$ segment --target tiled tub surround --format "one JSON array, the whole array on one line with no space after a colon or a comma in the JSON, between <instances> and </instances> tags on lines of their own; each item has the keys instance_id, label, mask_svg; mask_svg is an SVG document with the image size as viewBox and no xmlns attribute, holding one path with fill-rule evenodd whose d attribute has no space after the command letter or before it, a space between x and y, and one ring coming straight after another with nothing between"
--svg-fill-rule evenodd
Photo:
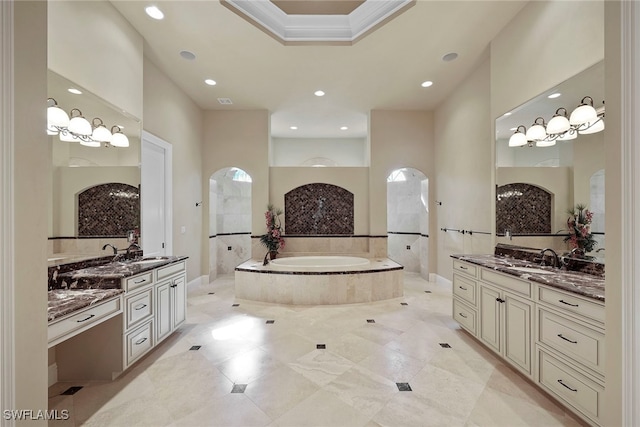
<instances>
[{"instance_id":1,"label":"tiled tub surround","mask_svg":"<svg viewBox=\"0 0 640 427\"><path fill-rule=\"evenodd\" d=\"M261 260L252 259L237 267L235 273L235 286L236 298L280 304L317 305L338 304L346 304L376 301L401 297L403 293L403 267L396 262L386 259L372 259L367 266L357 267L344 271L283 271L273 269L271 265L263 266Z\"/></svg>"},{"instance_id":2,"label":"tiled tub surround","mask_svg":"<svg viewBox=\"0 0 640 427\"><path fill-rule=\"evenodd\" d=\"M140 226L140 204L139 189L131 185L120 183L107 183L91 187L78 194L78 227L77 231L79 236L126 236L127 232Z\"/></svg>"},{"instance_id":3,"label":"tiled tub surround","mask_svg":"<svg viewBox=\"0 0 640 427\"><path fill-rule=\"evenodd\" d=\"M280 256L330 255L360 256L367 258L387 258L387 236L371 236L365 235L337 236L333 235L311 236L289 235L285 234L285 247L279 251ZM252 236L251 242L252 258L262 258L266 253L266 249L260 242L258 236Z\"/></svg>"},{"instance_id":4,"label":"tiled tub surround","mask_svg":"<svg viewBox=\"0 0 640 427\"><path fill-rule=\"evenodd\" d=\"M302 235L352 235L354 231L354 194L343 188L331 184L319 183L312 183L294 189L285 194L285 211L284 227L286 233Z\"/></svg>"},{"instance_id":5,"label":"tiled tub surround","mask_svg":"<svg viewBox=\"0 0 640 427\"><path fill-rule=\"evenodd\" d=\"M528 234L551 233L552 199L552 194L541 188L530 184L520 183L513 183L499 186L496 191L496 233L502 234L507 230L516 234Z\"/></svg>"}]
</instances>

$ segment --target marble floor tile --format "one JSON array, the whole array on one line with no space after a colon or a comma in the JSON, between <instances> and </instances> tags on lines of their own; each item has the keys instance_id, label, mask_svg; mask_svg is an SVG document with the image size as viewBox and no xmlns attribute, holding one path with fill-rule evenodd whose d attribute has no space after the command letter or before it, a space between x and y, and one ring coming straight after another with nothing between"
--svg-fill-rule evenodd
<instances>
[{"instance_id":1,"label":"marble floor tile","mask_svg":"<svg viewBox=\"0 0 640 427\"><path fill-rule=\"evenodd\" d=\"M183 326L114 381L58 383L49 388L49 409L69 410L69 419L49 422L54 427L111 426L293 426L395 427L452 426L575 426L583 424L462 330L451 317L451 289L445 285L427 282L417 274L404 272L404 297L385 301L337 306L290 306L235 299L233 275L221 276L209 284L198 284L188 288L187 320ZM69 396L59 394L71 386L83 386L76 394ZM396 383L408 383L412 391L400 391ZM234 386L244 385L244 391L231 393ZM196 351L189 350L194 344L202 347ZM439 343L447 343L451 348L442 348ZM316 344L324 344L327 349L318 349Z\"/></svg>"}]
</instances>

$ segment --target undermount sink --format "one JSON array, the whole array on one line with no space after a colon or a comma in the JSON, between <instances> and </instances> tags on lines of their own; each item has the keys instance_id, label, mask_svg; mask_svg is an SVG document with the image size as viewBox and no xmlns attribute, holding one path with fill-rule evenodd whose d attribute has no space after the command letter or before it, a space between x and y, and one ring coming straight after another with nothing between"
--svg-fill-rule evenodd
<instances>
[{"instance_id":1,"label":"undermount sink","mask_svg":"<svg viewBox=\"0 0 640 427\"><path fill-rule=\"evenodd\" d=\"M514 270L525 273L536 274L553 274L557 273L555 271L532 267L509 267L509 269Z\"/></svg>"}]
</instances>

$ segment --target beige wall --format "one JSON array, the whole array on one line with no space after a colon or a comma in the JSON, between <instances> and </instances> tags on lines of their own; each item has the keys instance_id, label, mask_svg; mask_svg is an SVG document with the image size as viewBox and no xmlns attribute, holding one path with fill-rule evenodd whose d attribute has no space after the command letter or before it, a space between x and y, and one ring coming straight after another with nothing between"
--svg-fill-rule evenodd
<instances>
[{"instance_id":1,"label":"beige wall","mask_svg":"<svg viewBox=\"0 0 640 427\"><path fill-rule=\"evenodd\" d=\"M622 353L622 333L627 329L623 322L624 316L628 319L632 316L623 309L622 278L623 268L628 272L634 267L630 265L623 265L623 244L632 242L622 240L624 221L622 213L623 199L621 191L625 177L624 172L628 178L631 171L622 171L623 155L621 109L623 83L620 78L621 67L621 24L622 20L620 2L607 0L605 10L605 42L606 46L605 69L605 88L607 108L605 139L606 152L605 156L606 168L605 188L606 196L605 217L606 247L606 315L605 319L607 344L605 358L605 366L606 386L603 406L605 410L602 423L607 426L623 426L622 404L624 394L622 388L622 368L625 357ZM635 369L639 368L636 355ZM626 182L626 189L633 185ZM633 167L638 167L636 158ZM636 320L635 333L638 333Z\"/></svg>"},{"instance_id":2,"label":"beige wall","mask_svg":"<svg viewBox=\"0 0 640 427\"><path fill-rule=\"evenodd\" d=\"M48 67L52 70L83 87L112 104L141 119L143 115L143 38L108 1L56 1L47 1L49 14L48 45Z\"/></svg>"},{"instance_id":3,"label":"beige wall","mask_svg":"<svg viewBox=\"0 0 640 427\"><path fill-rule=\"evenodd\" d=\"M208 273L208 258L202 256L204 244L208 245L205 228L203 228L203 218L208 216L208 207L196 206L196 202L201 202L209 188L203 189L203 184L209 181L202 179L202 164L201 160L203 133L202 113L198 106L177 86L150 61L144 58L144 110L143 125L144 129L172 145L173 201L172 205L173 223L173 254L190 256L187 265L187 281ZM181 226L186 227L186 233L181 233Z\"/></svg>"},{"instance_id":4,"label":"beige wall","mask_svg":"<svg viewBox=\"0 0 640 427\"><path fill-rule=\"evenodd\" d=\"M46 50L47 24L47 8L44 2L20 2L14 2L14 111L14 212L15 249L13 254L15 329L14 367L15 381L15 407L6 409L47 409L47 317L45 308L47 304L46 272L47 244L47 210L43 206L49 186L50 150L43 130L46 123L45 102L47 94L47 54ZM29 425L47 425L46 421L38 422L28 422ZM26 421L17 425L27 425Z\"/></svg>"},{"instance_id":5,"label":"beige wall","mask_svg":"<svg viewBox=\"0 0 640 427\"><path fill-rule=\"evenodd\" d=\"M429 186L433 188L433 178L435 174L434 158L435 154L434 129L434 117L431 111L402 111L372 110L370 114L369 129L370 133L369 210L369 234L375 236L387 234L387 207L386 194L387 190L386 179L393 170L405 167L416 169L424 174L429 180ZM435 239L429 239L429 266L435 266L436 255L435 244ZM432 237L436 232L436 216L431 214L428 233ZM436 208L433 196L428 202L428 207L431 212ZM434 194L430 189L429 193Z\"/></svg>"},{"instance_id":6,"label":"beige wall","mask_svg":"<svg viewBox=\"0 0 640 427\"><path fill-rule=\"evenodd\" d=\"M490 63L486 59L435 112L435 132L437 144L435 154L436 171L434 200L442 201L442 205L435 206L436 227L432 227L430 235L435 238L437 249L437 271L439 275L451 280L452 276L452 262L450 255L454 253L493 253L493 241L491 236L482 234L465 235L455 232L442 232L440 228L446 228L488 232L492 231L492 207L494 203L492 195L492 172L494 165L492 151L493 139L491 134L490 99Z\"/></svg>"},{"instance_id":7,"label":"beige wall","mask_svg":"<svg viewBox=\"0 0 640 427\"><path fill-rule=\"evenodd\" d=\"M520 12L491 42L491 116L492 120L546 90L602 60L604 56L604 27L603 22L604 8L603 1L531 1Z\"/></svg>"},{"instance_id":8,"label":"beige wall","mask_svg":"<svg viewBox=\"0 0 640 427\"><path fill-rule=\"evenodd\" d=\"M202 158L203 170L202 181L208 183L212 174L221 169L235 166L247 172L252 177L252 234L258 235L263 233L264 225L264 212L269 201L269 163L268 159L269 129L269 114L267 110L248 110L243 111L205 111L204 136ZM209 201L205 200L205 212L209 211Z\"/></svg>"},{"instance_id":9,"label":"beige wall","mask_svg":"<svg viewBox=\"0 0 640 427\"><path fill-rule=\"evenodd\" d=\"M284 208L284 195L291 190L300 186L312 183L326 183L342 187L354 194L354 235L369 235L369 168L343 167L338 168L286 167L272 167L270 171L270 178L269 197L270 201L280 208ZM264 233L264 215L261 215L262 228L259 234ZM285 220L287 212L281 219Z\"/></svg>"}]
</instances>

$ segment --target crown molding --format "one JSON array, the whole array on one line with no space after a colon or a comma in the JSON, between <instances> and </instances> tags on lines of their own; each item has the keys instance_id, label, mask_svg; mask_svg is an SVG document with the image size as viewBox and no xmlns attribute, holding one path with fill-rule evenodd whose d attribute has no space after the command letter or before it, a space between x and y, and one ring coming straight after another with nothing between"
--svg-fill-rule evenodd
<instances>
[{"instance_id":1,"label":"crown molding","mask_svg":"<svg viewBox=\"0 0 640 427\"><path fill-rule=\"evenodd\" d=\"M300 43L332 43L352 44L379 25L383 24L414 4L416 0L367 0L348 15L288 15L269 0L220 0L221 4L233 11L246 20L285 44Z\"/></svg>"}]
</instances>

